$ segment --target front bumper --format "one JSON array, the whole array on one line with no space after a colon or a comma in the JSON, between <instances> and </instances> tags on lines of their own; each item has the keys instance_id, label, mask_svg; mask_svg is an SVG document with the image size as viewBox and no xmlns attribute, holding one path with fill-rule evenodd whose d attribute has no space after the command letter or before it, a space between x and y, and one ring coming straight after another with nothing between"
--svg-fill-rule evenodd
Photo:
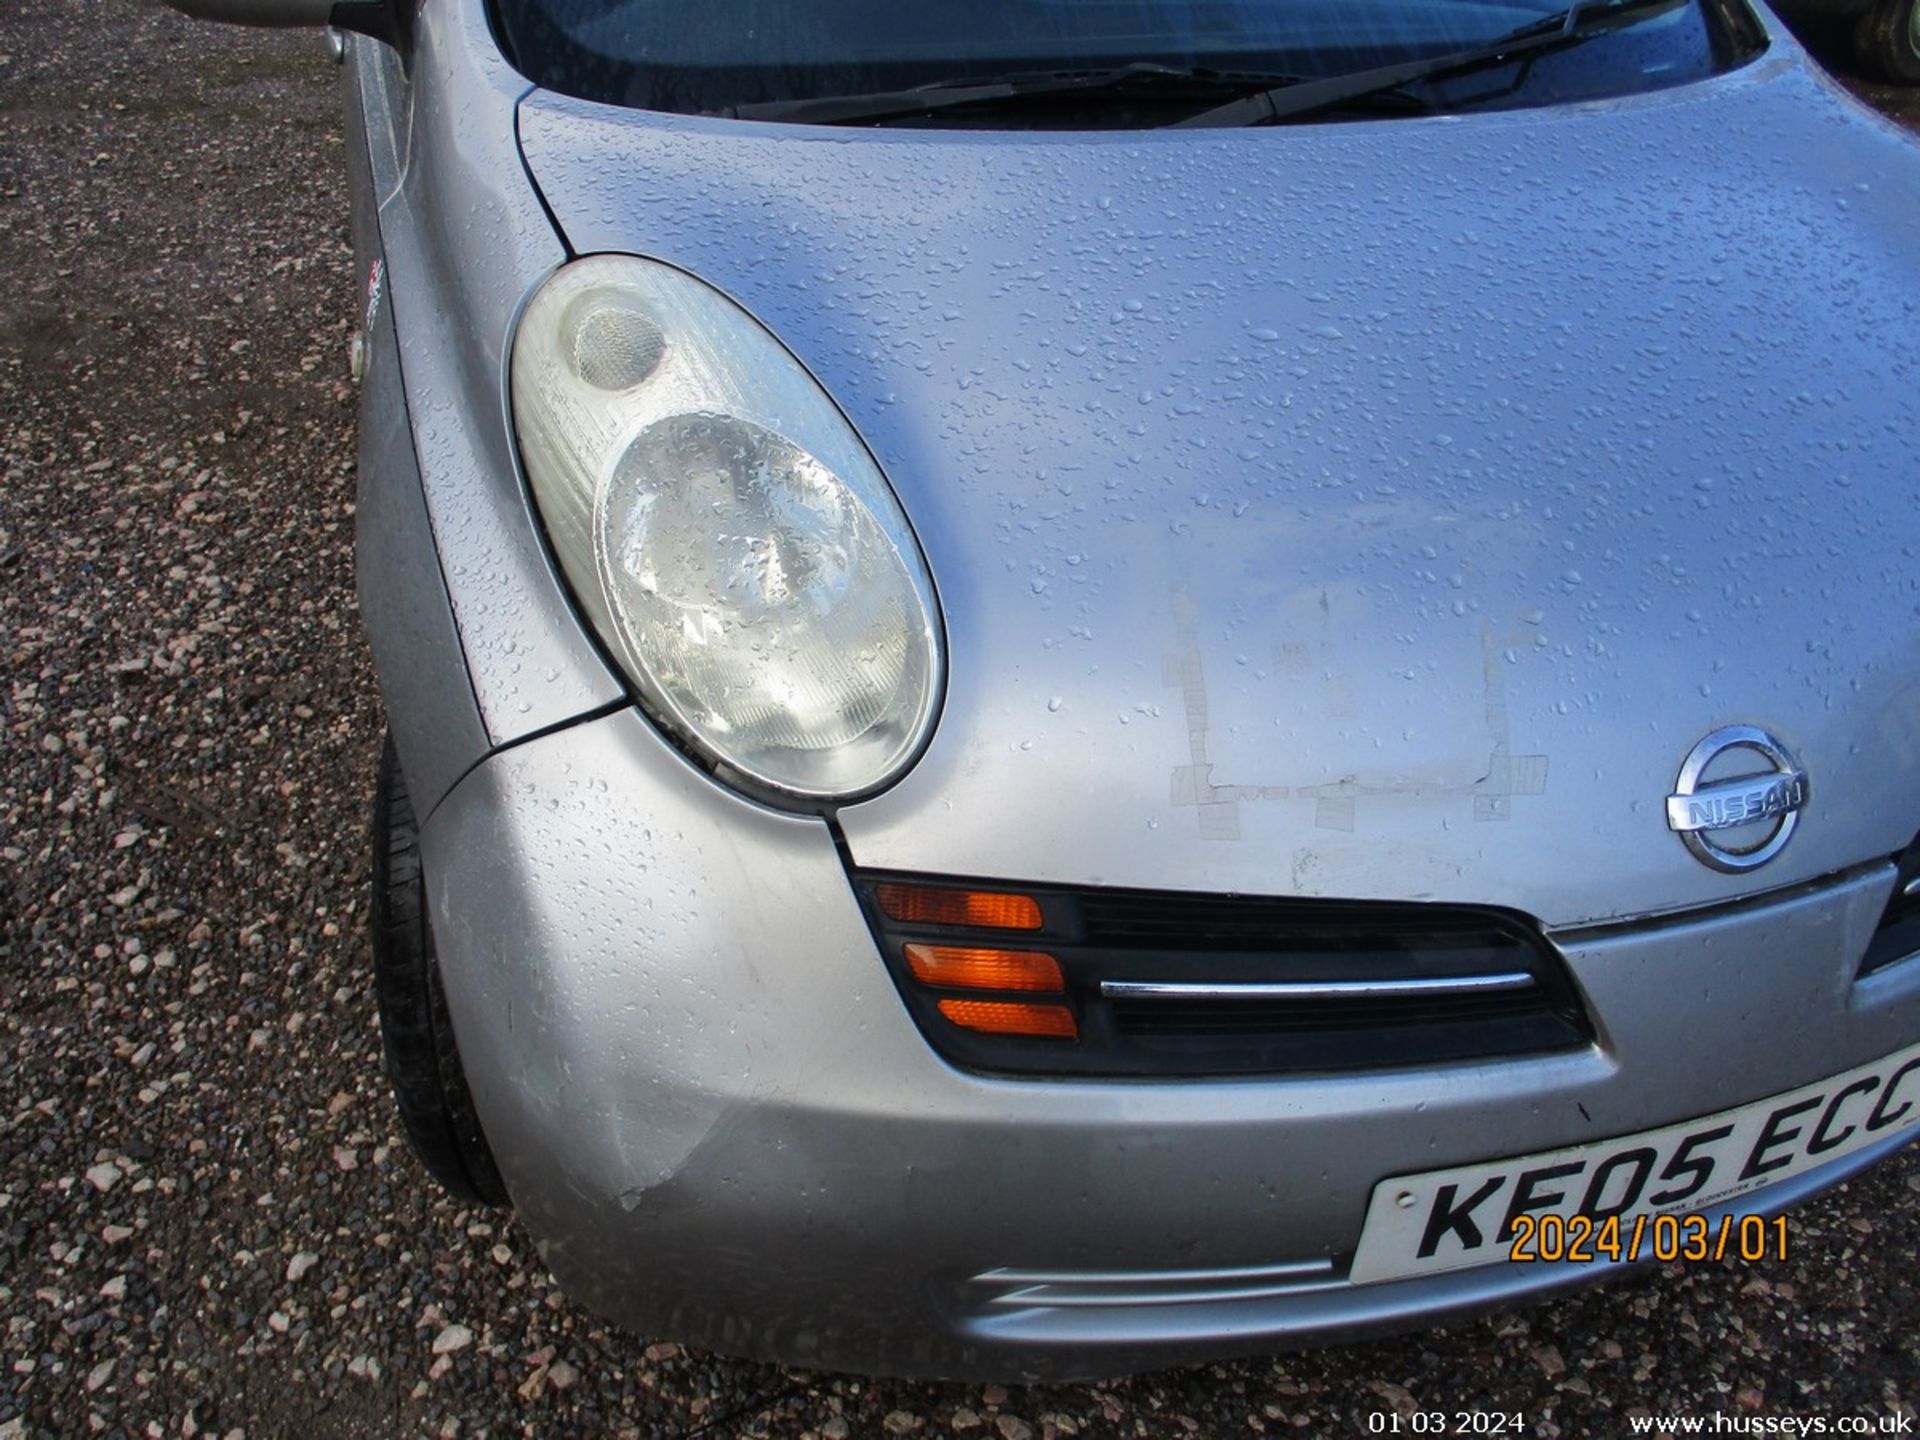
<instances>
[{"instance_id":1,"label":"front bumper","mask_svg":"<svg viewBox=\"0 0 1920 1440\"><path fill-rule=\"evenodd\" d=\"M1605 1267L1498 1267L1363 1287L1342 1280L1373 1184L1388 1175L1540 1151L1666 1124L1776 1093L1877 1058L1920 1038L1920 964L1853 978L1892 881L1890 865L1704 916L1555 936L1600 1031L1592 1049L1522 1060L1335 1076L1146 1082L1020 1081L967 1075L940 1062L913 1025L877 953L826 822L772 813L719 791L629 710L507 749L468 774L427 822L423 837L436 938L467 1075L509 1189L545 1260L571 1296L637 1330L804 1365L951 1377L1050 1378L1124 1371L1413 1324L1589 1279ZM1886 1145L1739 1202L1746 1214L1795 1203L1883 1156ZM1006 1303L1038 1274L1062 1303Z\"/></svg>"}]
</instances>

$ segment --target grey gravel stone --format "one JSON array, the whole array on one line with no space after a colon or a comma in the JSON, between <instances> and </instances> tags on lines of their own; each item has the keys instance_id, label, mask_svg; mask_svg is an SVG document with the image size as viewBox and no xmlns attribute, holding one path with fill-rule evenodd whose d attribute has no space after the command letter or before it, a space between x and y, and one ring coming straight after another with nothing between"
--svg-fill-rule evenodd
<instances>
[{"instance_id":1,"label":"grey gravel stone","mask_svg":"<svg viewBox=\"0 0 1920 1440\"><path fill-rule=\"evenodd\" d=\"M112 1190L122 1178L122 1173L118 1167L109 1162L103 1162L89 1167L85 1173L86 1180L94 1189L104 1194Z\"/></svg>"}]
</instances>

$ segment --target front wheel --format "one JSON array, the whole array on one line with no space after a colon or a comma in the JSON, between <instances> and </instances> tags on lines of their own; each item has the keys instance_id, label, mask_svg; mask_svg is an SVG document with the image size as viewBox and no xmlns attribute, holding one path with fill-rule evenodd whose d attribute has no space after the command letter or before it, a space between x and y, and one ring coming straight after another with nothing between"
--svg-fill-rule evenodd
<instances>
[{"instance_id":1,"label":"front wheel","mask_svg":"<svg viewBox=\"0 0 1920 1440\"><path fill-rule=\"evenodd\" d=\"M1877 0L1859 21L1855 33L1856 56L1862 67L1874 75L1895 84L1920 86L1920 0Z\"/></svg>"},{"instance_id":2,"label":"front wheel","mask_svg":"<svg viewBox=\"0 0 1920 1440\"><path fill-rule=\"evenodd\" d=\"M508 1197L474 1107L455 1042L430 927L415 815L390 734L384 742L378 773L373 821L371 932L375 986L388 1075L409 1144L430 1174L455 1197L491 1206L506 1205Z\"/></svg>"}]
</instances>

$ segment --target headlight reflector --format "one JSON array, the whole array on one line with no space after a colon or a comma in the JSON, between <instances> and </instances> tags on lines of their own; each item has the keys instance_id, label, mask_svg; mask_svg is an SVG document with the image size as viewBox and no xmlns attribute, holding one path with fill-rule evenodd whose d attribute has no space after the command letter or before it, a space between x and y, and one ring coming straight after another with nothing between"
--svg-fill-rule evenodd
<instances>
[{"instance_id":1,"label":"headlight reflector","mask_svg":"<svg viewBox=\"0 0 1920 1440\"><path fill-rule=\"evenodd\" d=\"M677 269L629 257L595 256L558 270L528 304L515 338L511 376L513 414L528 478L562 568L590 619L659 722L755 789L811 800L850 798L880 788L914 760L932 725L942 672L934 592L914 536L875 461L824 391L775 338L730 300Z\"/></svg>"}]
</instances>

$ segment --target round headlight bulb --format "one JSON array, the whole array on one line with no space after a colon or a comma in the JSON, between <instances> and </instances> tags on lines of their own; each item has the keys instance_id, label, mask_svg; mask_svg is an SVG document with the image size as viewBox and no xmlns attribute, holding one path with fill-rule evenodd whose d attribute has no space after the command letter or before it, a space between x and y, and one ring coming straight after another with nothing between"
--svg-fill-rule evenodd
<instances>
[{"instance_id":1,"label":"round headlight bulb","mask_svg":"<svg viewBox=\"0 0 1920 1440\"><path fill-rule=\"evenodd\" d=\"M867 448L816 382L770 334L725 297L674 268L624 257L592 257L559 270L528 304L516 338L512 366L513 407L528 478L561 565L583 607L658 722L744 788L772 799L839 800L877 791L913 762L931 732L943 666L931 579L904 516Z\"/></svg>"}]
</instances>

